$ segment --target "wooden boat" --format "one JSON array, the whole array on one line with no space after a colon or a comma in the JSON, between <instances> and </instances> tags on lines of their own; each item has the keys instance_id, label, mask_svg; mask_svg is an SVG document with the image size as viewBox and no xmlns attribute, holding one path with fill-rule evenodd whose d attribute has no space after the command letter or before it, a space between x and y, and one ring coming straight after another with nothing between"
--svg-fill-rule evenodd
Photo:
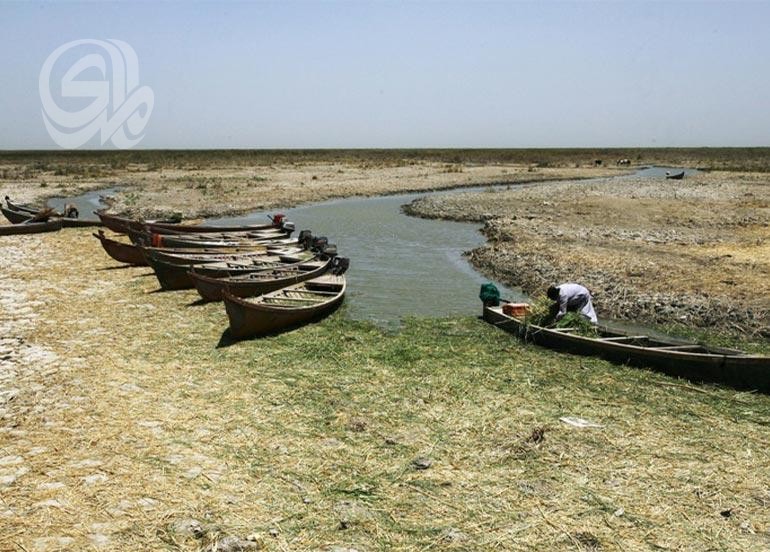
<instances>
[{"instance_id":1,"label":"wooden boat","mask_svg":"<svg viewBox=\"0 0 770 552\"><path fill-rule=\"evenodd\" d=\"M99 227L103 226L101 222L97 220L80 219L76 218L66 217L58 217L62 222L62 226L65 228L72 228L95 227Z\"/></svg>"},{"instance_id":2,"label":"wooden boat","mask_svg":"<svg viewBox=\"0 0 770 552\"><path fill-rule=\"evenodd\" d=\"M122 242L108 237L102 232L92 234L99 240L107 254L116 261L137 266L148 266L146 255L151 254L168 262L178 262L178 264L193 264L203 262L214 262L238 256L265 255L268 250L264 247L254 247L244 250L233 249L228 251L222 250L210 250L198 248L183 249L167 248L148 248L129 243Z\"/></svg>"},{"instance_id":3,"label":"wooden boat","mask_svg":"<svg viewBox=\"0 0 770 552\"><path fill-rule=\"evenodd\" d=\"M219 261L232 261L273 254L267 248L262 247L243 249L214 249L190 248L186 249L182 248L149 248L145 247L140 249L144 252L145 256L150 256L157 260L169 263L183 265L189 265L218 262Z\"/></svg>"},{"instance_id":4,"label":"wooden boat","mask_svg":"<svg viewBox=\"0 0 770 552\"><path fill-rule=\"evenodd\" d=\"M4 206L0 206L0 209L5 217L10 223L15 224L19 224L24 223L30 220L37 212L33 213L26 211L22 211Z\"/></svg>"},{"instance_id":5,"label":"wooden boat","mask_svg":"<svg viewBox=\"0 0 770 552\"><path fill-rule=\"evenodd\" d=\"M297 239L284 237L286 235L276 236L253 237L245 239L216 239L212 240L200 239L188 239L174 235L163 235L153 234L151 240L150 245L157 247L188 248L198 247L212 249L219 248L245 247L257 245L271 245L279 247L288 247L299 245Z\"/></svg>"},{"instance_id":6,"label":"wooden boat","mask_svg":"<svg viewBox=\"0 0 770 552\"><path fill-rule=\"evenodd\" d=\"M294 266L233 276L217 277L207 276L200 273L195 266L190 269L190 276L200 296L207 301L222 301L222 295L225 290L232 295L238 297L249 297L266 293L320 276L330 267L331 260L314 259Z\"/></svg>"},{"instance_id":7,"label":"wooden boat","mask_svg":"<svg viewBox=\"0 0 770 552\"><path fill-rule=\"evenodd\" d=\"M679 171L681 172L671 174L667 172L666 175L666 179L681 180L683 179L685 175L685 171Z\"/></svg>"},{"instance_id":8,"label":"wooden boat","mask_svg":"<svg viewBox=\"0 0 770 552\"><path fill-rule=\"evenodd\" d=\"M346 281L344 276L327 273L319 277L256 297L248 298L241 298L224 291L223 298L229 321L229 332L235 338L254 337L278 332L312 322L330 314L343 302L346 289Z\"/></svg>"},{"instance_id":9,"label":"wooden boat","mask_svg":"<svg viewBox=\"0 0 770 552\"><path fill-rule=\"evenodd\" d=\"M145 258L144 253L140 247L133 244L121 242L107 237L102 230L93 234L100 242L106 253L115 260L122 263L139 266L145 266L148 264Z\"/></svg>"},{"instance_id":10,"label":"wooden boat","mask_svg":"<svg viewBox=\"0 0 770 552\"><path fill-rule=\"evenodd\" d=\"M39 214L38 212L31 213L27 211L21 211L14 208L7 208L0 205L0 209L6 218L13 224L18 224L32 221L35 216ZM66 228L75 227L87 227L102 226L101 222L96 220L86 220L74 218L51 215L48 219L58 219L62 221L62 227Z\"/></svg>"},{"instance_id":11,"label":"wooden boat","mask_svg":"<svg viewBox=\"0 0 770 552\"><path fill-rule=\"evenodd\" d=\"M250 258L237 258L233 260L212 262L190 265L190 269L194 267L197 273L204 276L215 277L232 276L254 272L254 265L262 263L262 258L258 257ZM282 263L279 267L285 267L307 262L317 258L313 252L306 251L296 252L280 252L270 251L267 256L272 257L278 257Z\"/></svg>"},{"instance_id":12,"label":"wooden boat","mask_svg":"<svg viewBox=\"0 0 770 552\"><path fill-rule=\"evenodd\" d=\"M297 248L276 248L268 247L228 248L212 249L192 248L188 249L180 248L152 248L142 247L145 257L150 256L157 260L174 264L191 266L197 264L204 264L220 262L228 262L247 261L251 258L269 255L273 255L305 258L303 249Z\"/></svg>"},{"instance_id":13,"label":"wooden boat","mask_svg":"<svg viewBox=\"0 0 770 552\"><path fill-rule=\"evenodd\" d=\"M237 261L210 263L198 265L192 265L199 267L200 272L213 276L222 276L277 268L281 266L293 264L300 261L293 258L270 255L263 256ZM148 264L152 267L163 290L173 290L192 289L194 285L189 273L191 265L168 263L147 257Z\"/></svg>"},{"instance_id":14,"label":"wooden boat","mask_svg":"<svg viewBox=\"0 0 770 552\"><path fill-rule=\"evenodd\" d=\"M103 226L104 226L116 233L128 233L129 229L132 229L138 231L142 231L144 227L147 223L157 223L161 222L168 223L174 223L174 221L144 221L118 215L109 214L102 210L93 211L98 217Z\"/></svg>"},{"instance_id":15,"label":"wooden boat","mask_svg":"<svg viewBox=\"0 0 770 552\"><path fill-rule=\"evenodd\" d=\"M48 216L49 220L58 219L62 221L62 228L85 228L95 226L102 226L101 222L97 220L87 220L68 217L63 217L56 214ZM25 211L21 211L15 208L0 207L5 216L12 224L20 224L26 222L31 222L34 217L39 214L38 212L32 213Z\"/></svg>"},{"instance_id":16,"label":"wooden boat","mask_svg":"<svg viewBox=\"0 0 770 552\"><path fill-rule=\"evenodd\" d=\"M221 225L187 224L160 222L153 222L147 223L149 230L155 233L162 234L171 231L177 233L181 232L202 233L241 232L248 232L275 229L280 229L285 217L281 214L277 214L271 218L272 222L270 224L256 225L235 225L231 226Z\"/></svg>"},{"instance_id":17,"label":"wooden boat","mask_svg":"<svg viewBox=\"0 0 770 552\"><path fill-rule=\"evenodd\" d=\"M556 329L527 324L524 320L504 314L501 306L495 307L485 306L483 312L484 320L522 338L552 349L576 354L597 356L613 362L651 368L673 376L682 377L695 381L719 382L743 389L751 389L770 394L770 357L746 354L737 350L707 346L695 343L667 338L653 338L643 335L635 335L601 326L597 328L598 338L586 337L574 334L570 328Z\"/></svg>"},{"instance_id":18,"label":"wooden boat","mask_svg":"<svg viewBox=\"0 0 770 552\"><path fill-rule=\"evenodd\" d=\"M13 202L10 200L9 196L5 195L5 200L9 209L17 211L26 212L33 215L46 208L44 207L38 207L28 204L21 204Z\"/></svg>"},{"instance_id":19,"label":"wooden boat","mask_svg":"<svg viewBox=\"0 0 770 552\"><path fill-rule=\"evenodd\" d=\"M253 236L272 235L287 236L287 231L281 228L275 227L270 227L258 229L242 230L230 230L202 232L186 231L182 231L171 229L164 229L160 233L153 230L153 224L144 224L144 231L149 234L158 234L164 236L174 236L185 239L205 239L210 240L232 238L248 238Z\"/></svg>"},{"instance_id":20,"label":"wooden boat","mask_svg":"<svg viewBox=\"0 0 770 552\"><path fill-rule=\"evenodd\" d=\"M5 235L15 235L48 232L59 231L62 227L62 223L61 219L54 219L44 222L29 222L17 224L0 226L0 236Z\"/></svg>"}]
</instances>

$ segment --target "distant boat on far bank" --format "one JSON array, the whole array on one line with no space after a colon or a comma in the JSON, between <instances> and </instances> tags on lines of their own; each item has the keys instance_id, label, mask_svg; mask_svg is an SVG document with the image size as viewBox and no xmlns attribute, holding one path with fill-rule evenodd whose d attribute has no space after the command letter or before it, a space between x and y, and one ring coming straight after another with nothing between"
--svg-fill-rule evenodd
<instances>
[{"instance_id":1,"label":"distant boat on far bank","mask_svg":"<svg viewBox=\"0 0 770 552\"><path fill-rule=\"evenodd\" d=\"M672 173L668 171L667 170L665 175L666 179L680 180L684 179L685 171L681 171L676 173Z\"/></svg>"}]
</instances>

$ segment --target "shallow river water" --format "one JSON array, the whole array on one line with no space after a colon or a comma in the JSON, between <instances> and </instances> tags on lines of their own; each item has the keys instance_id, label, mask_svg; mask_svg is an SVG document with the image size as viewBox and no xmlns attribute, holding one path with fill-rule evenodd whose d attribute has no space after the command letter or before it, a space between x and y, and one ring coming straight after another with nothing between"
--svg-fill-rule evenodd
<instances>
[{"instance_id":1,"label":"shallow river water","mask_svg":"<svg viewBox=\"0 0 770 552\"><path fill-rule=\"evenodd\" d=\"M282 210L296 225L297 230L310 229L316 235L323 235L338 246L339 254L351 258L351 267L348 273L349 293L346 303L346 312L353 318L370 320L387 325L397 325L404 316L435 316L481 314L481 304L478 297L480 284L490 281L475 270L464 257L462 253L483 245L485 241L478 224L416 218L404 215L400 207L427 193L418 193L369 198L353 198L330 201ZM265 223L268 215L280 210L262 211L238 217L210 219L206 222L215 224ZM683 169L663 167L644 167L632 175L638 177L663 178L667 172L676 173ZM521 290L508 288L495 281L504 298L515 301L527 300ZM448 194L489 189L489 186L434 192L430 194ZM698 171L686 170L687 175Z\"/></svg>"},{"instance_id":2,"label":"shallow river water","mask_svg":"<svg viewBox=\"0 0 770 552\"><path fill-rule=\"evenodd\" d=\"M480 313L481 305L478 296L480 284L489 281L473 269L462 254L485 243L478 224L428 220L405 216L400 207L425 193L368 198L342 199L282 210L299 230L310 229L316 235L326 236L337 245L340 255L351 258L351 266L347 274L349 290L345 308L348 315L356 319L366 319L388 325L396 324L405 316L437 316ZM213 223L258 223L267 221L267 211L242 217L208 220ZM506 297L522 299L521 293L497 284Z\"/></svg>"}]
</instances>

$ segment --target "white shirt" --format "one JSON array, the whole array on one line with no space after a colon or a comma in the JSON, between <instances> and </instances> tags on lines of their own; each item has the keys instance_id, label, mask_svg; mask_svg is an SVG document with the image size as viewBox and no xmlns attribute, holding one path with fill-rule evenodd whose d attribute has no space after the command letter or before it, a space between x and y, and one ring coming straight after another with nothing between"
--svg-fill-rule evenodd
<instances>
[{"instance_id":1,"label":"white shirt","mask_svg":"<svg viewBox=\"0 0 770 552\"><path fill-rule=\"evenodd\" d=\"M557 320L563 317L569 308L575 309L590 320L594 324L599 323L591 300L591 296L589 290L583 286L573 283L566 283L558 286L559 292L559 297L558 301L559 307L559 311L556 317Z\"/></svg>"}]
</instances>

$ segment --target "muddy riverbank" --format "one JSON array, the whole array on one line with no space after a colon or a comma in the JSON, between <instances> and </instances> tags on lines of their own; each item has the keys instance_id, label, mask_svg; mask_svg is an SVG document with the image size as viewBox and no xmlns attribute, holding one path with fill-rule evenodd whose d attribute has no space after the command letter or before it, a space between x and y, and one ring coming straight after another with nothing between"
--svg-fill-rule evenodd
<instances>
[{"instance_id":1,"label":"muddy riverbank","mask_svg":"<svg viewBox=\"0 0 770 552\"><path fill-rule=\"evenodd\" d=\"M712 173L693 176L681 181L632 177L585 182L565 182L469 194L464 193L419 198L404 209L415 216L480 222L488 244L469 253L472 264L487 275L536 295L553 282L581 281L593 291L599 312L605 316L661 324L675 324L742 333L754 338L770 337L768 321L770 306L770 178L762 174Z\"/></svg>"},{"instance_id":2,"label":"muddy riverbank","mask_svg":"<svg viewBox=\"0 0 770 552\"><path fill-rule=\"evenodd\" d=\"M226 157L215 163L206 156L206 163L177 166L173 165L131 164L118 168L101 165L60 165L45 163L24 165L0 164L0 194L9 196L18 201L39 202L51 197L74 197L89 191L119 187L121 191L113 195L112 211L130 213L147 217L179 214L186 218L235 215L261 209L284 208L336 198L358 196L363 197L494 184L513 184L571 178L590 178L624 173L621 169L585 166L555 167L538 167L531 164L504 164L470 165L413 160L395 164L364 162L300 162L247 165L228 162Z\"/></svg>"}]
</instances>

